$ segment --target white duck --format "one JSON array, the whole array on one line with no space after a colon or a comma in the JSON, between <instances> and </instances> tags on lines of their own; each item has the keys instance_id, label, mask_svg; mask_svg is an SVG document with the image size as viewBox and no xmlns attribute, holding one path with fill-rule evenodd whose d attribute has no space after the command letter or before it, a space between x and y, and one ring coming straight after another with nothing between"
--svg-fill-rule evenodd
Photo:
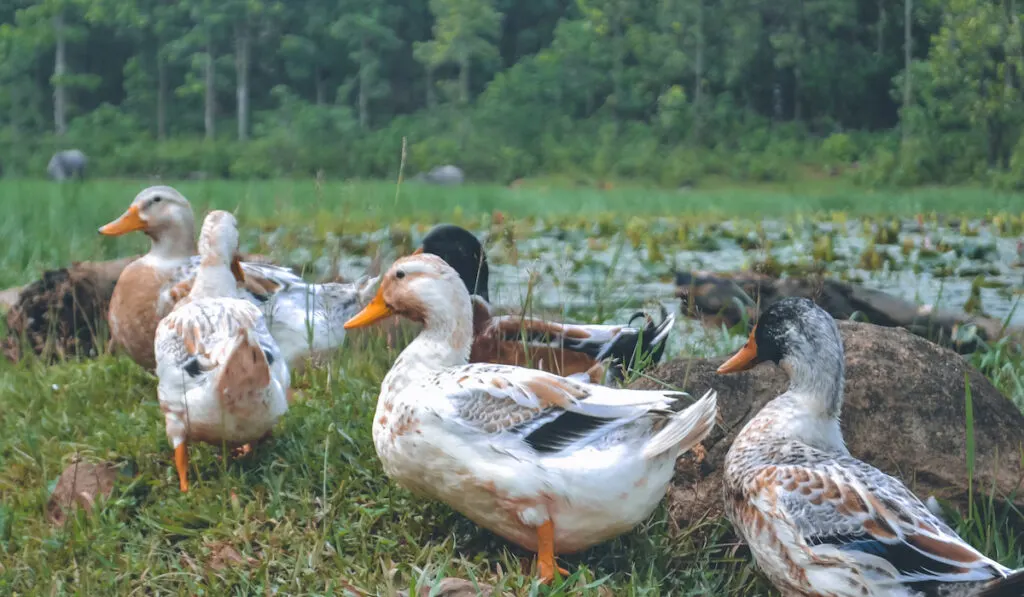
<instances>
[{"instance_id":1,"label":"white duck","mask_svg":"<svg viewBox=\"0 0 1024 597\"><path fill-rule=\"evenodd\" d=\"M238 235L234 216L225 211L212 211L205 219L199 242L200 264L189 294L178 302L156 329L154 344L159 402L165 417L166 433L175 453L175 462L182 491L187 491L188 443L196 441L239 446L267 437L278 419L287 411L290 376L282 352L268 330L262 311L240 295L237 284L240 271L231 267L232 257L237 249Z\"/></svg>"},{"instance_id":2,"label":"white duck","mask_svg":"<svg viewBox=\"0 0 1024 597\"><path fill-rule=\"evenodd\" d=\"M916 597L924 595L1010 597L1024 595L1024 571L1016 573L979 553L936 516L902 482L851 456L844 443L839 422L844 386L844 357L841 336L832 316L805 298L786 298L770 306L760 317L745 346L717 370L723 374L745 370L763 361L778 363L791 379L788 390L767 404L739 433L725 458L725 512L751 550L760 569L787 596L828 597Z\"/></svg>"},{"instance_id":3,"label":"white duck","mask_svg":"<svg viewBox=\"0 0 1024 597\"><path fill-rule=\"evenodd\" d=\"M443 259L431 254L418 254L398 259L383 277L376 297L344 326L357 329L396 313L424 325L420 334L403 350L382 383L372 429L376 450L386 474L411 490L441 500L480 525L538 554L539 576L546 582L554 578L556 551L569 554L626 532L649 516L664 495L672 476L676 457L697 445L712 429L717 411L714 391L686 408L683 393L618 389L581 383L549 372L502 364L468 363L473 337L471 297L457 273Z\"/></svg>"},{"instance_id":4,"label":"white duck","mask_svg":"<svg viewBox=\"0 0 1024 597\"><path fill-rule=\"evenodd\" d=\"M140 192L123 215L99 229L100 234L117 236L136 231L144 231L152 240L150 251L127 266L120 276L111 297L109 316L112 340L140 365L148 369L154 368L153 338L158 323L182 296L187 295L198 268L200 259L195 250L193 212L188 200L174 188L167 186L152 186ZM377 278L366 278L354 284L331 283L309 284L286 268L261 263L243 262L234 255L230 266L244 273L240 297L259 307L267 319L271 333L281 348L284 360L290 364L307 354L338 348L344 339L343 323L368 301Z\"/></svg>"}]
</instances>

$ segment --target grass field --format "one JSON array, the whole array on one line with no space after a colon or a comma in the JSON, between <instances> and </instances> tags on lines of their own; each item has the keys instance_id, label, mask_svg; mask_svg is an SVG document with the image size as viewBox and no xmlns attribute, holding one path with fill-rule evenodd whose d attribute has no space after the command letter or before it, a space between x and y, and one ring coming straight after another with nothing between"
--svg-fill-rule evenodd
<instances>
[{"instance_id":1,"label":"grass field","mask_svg":"<svg viewBox=\"0 0 1024 597\"><path fill-rule=\"evenodd\" d=\"M155 394L156 380L127 359L110 357L51 366L0 363L0 594L29 595L169 594L174 595L288 595L396 594L450 575L500 585L514 595L767 595L772 594L723 522L676 530L663 507L634 532L560 562L574 574L551 588L537 586L530 572L529 554L485 532L441 504L418 500L383 476L369 434L379 384L397 354L371 333L359 350L341 350L326 367L302 371L292 380L300 395L269 442L239 461L210 445L192 448L191 492L180 494ZM585 227L594 221L610 221L609 231L622 232L633 217L668 216L711 221L733 217L794 219L833 210L870 217L937 212L961 217L1003 213L1020 218L1023 197L970 189L931 189L901 192L871 192L842 188L727 188L670 192L628 187L607 191L555 188L542 180L517 189L483 186L446 189L408 184L271 181L178 183L199 215L209 208L237 209L241 228L294 230L300 239L391 227L430 226L439 221L483 224L498 210L511 219L539 218ZM146 182L100 181L64 186L38 181L2 181L0 192L5 217L0 220L0 287L28 282L44 270L76 260L113 258L146 250L142 234L116 239L99 238L95 229L119 215ZM100 503L91 517L80 512L61 529L46 521L46 504L56 479L72 458L123 463L126 471L110 499ZM971 516L953 518L960 531L974 544L1013 567L1024 563L1023 518L994 503ZM1004 391L1024 397L1024 370L1018 357L1001 350L974 358Z\"/></svg>"}]
</instances>

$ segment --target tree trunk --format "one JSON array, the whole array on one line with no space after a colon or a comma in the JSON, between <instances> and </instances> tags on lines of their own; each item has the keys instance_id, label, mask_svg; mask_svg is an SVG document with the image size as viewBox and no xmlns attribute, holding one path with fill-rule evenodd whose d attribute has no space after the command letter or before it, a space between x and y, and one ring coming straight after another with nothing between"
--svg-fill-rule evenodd
<instances>
[{"instance_id":1,"label":"tree trunk","mask_svg":"<svg viewBox=\"0 0 1024 597\"><path fill-rule=\"evenodd\" d=\"M63 79L67 71L66 54L66 37L64 27L64 15L62 11L54 17L55 43L56 41L54 68L54 116L55 132L58 137L63 137L67 131L66 112L67 108L66 87Z\"/></svg>"},{"instance_id":2,"label":"tree trunk","mask_svg":"<svg viewBox=\"0 0 1024 597\"><path fill-rule=\"evenodd\" d=\"M459 74L460 102L463 106L469 104L470 92L470 60L468 54L464 54L460 57L459 66L460 64Z\"/></svg>"},{"instance_id":3,"label":"tree trunk","mask_svg":"<svg viewBox=\"0 0 1024 597\"><path fill-rule=\"evenodd\" d=\"M156 49L156 64L158 84L157 89L156 120L157 118L157 137L159 141L165 141L167 132L166 120L167 102L167 81L166 62L162 52L163 45L161 42Z\"/></svg>"},{"instance_id":4,"label":"tree trunk","mask_svg":"<svg viewBox=\"0 0 1024 597\"><path fill-rule=\"evenodd\" d=\"M358 109L359 121L361 128L365 129L369 129L369 88L371 84L371 76L370 65L365 63L360 65L359 72ZM361 43L361 50L362 60L367 60L369 55L369 46L368 41L364 38Z\"/></svg>"},{"instance_id":5,"label":"tree trunk","mask_svg":"<svg viewBox=\"0 0 1024 597\"><path fill-rule=\"evenodd\" d=\"M238 140L243 142L248 139L249 105L249 74L250 52L250 34L248 22L243 22L236 28L236 50L235 54L236 76L236 88L238 132Z\"/></svg>"},{"instance_id":6,"label":"tree trunk","mask_svg":"<svg viewBox=\"0 0 1024 597\"><path fill-rule=\"evenodd\" d=\"M316 68L314 72L315 101L317 106L323 106L326 102L326 91L323 72L321 68Z\"/></svg>"},{"instance_id":7,"label":"tree trunk","mask_svg":"<svg viewBox=\"0 0 1024 597\"><path fill-rule=\"evenodd\" d=\"M795 57L793 70L794 78L794 85L792 93L793 105L793 121L800 122L802 118L802 68L803 60L808 38L806 28L805 3L801 0L799 4L799 10L797 26L797 32L800 42L798 55Z\"/></svg>"},{"instance_id":8,"label":"tree trunk","mask_svg":"<svg viewBox=\"0 0 1024 597\"><path fill-rule=\"evenodd\" d=\"M884 53L884 34L887 21L887 15L885 3L885 0L878 0L878 9L879 13L877 25L876 40L876 58L881 58Z\"/></svg>"},{"instance_id":9,"label":"tree trunk","mask_svg":"<svg viewBox=\"0 0 1024 597\"><path fill-rule=\"evenodd\" d=\"M610 16L613 50L613 70L612 74L613 92L612 101L613 113L616 123L621 115L621 111L625 94L623 89L625 62L625 51L623 38L623 34L621 30L621 17L617 9L615 14Z\"/></svg>"},{"instance_id":10,"label":"tree trunk","mask_svg":"<svg viewBox=\"0 0 1024 597\"><path fill-rule=\"evenodd\" d=\"M901 136L904 143L909 139L909 128L906 121L907 111L912 99L912 77L911 73L912 53L912 18L913 4L912 0L904 0L905 7L904 21L904 59L905 63L904 68L903 96L901 122Z\"/></svg>"},{"instance_id":11,"label":"tree trunk","mask_svg":"<svg viewBox=\"0 0 1024 597\"><path fill-rule=\"evenodd\" d=\"M437 104L436 92L434 82L434 66L429 64L426 68L426 99L428 108L435 108Z\"/></svg>"},{"instance_id":12,"label":"tree trunk","mask_svg":"<svg viewBox=\"0 0 1024 597\"><path fill-rule=\"evenodd\" d=\"M208 141L214 139L215 135L216 98L215 57L212 38L212 34L208 34L206 49L205 82L204 109L204 115L205 137Z\"/></svg>"},{"instance_id":13,"label":"tree trunk","mask_svg":"<svg viewBox=\"0 0 1024 597\"><path fill-rule=\"evenodd\" d=\"M694 65L694 99L693 103L694 113L694 122L692 130L692 138L694 142L699 143L701 139L703 123L703 89L705 44L704 27L704 0L697 0L696 26L696 45Z\"/></svg>"}]
</instances>

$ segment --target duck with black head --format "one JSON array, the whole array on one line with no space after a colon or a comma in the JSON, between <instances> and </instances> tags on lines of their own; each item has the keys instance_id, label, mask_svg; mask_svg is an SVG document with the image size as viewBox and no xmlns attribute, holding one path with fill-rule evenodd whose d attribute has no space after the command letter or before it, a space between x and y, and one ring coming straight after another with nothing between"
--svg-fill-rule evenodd
<instances>
[{"instance_id":1,"label":"duck with black head","mask_svg":"<svg viewBox=\"0 0 1024 597\"><path fill-rule=\"evenodd\" d=\"M803 298L785 298L771 305L758 319L745 345L717 370L722 374L732 374L765 362L777 363L789 377L789 389L766 405L738 434L725 460L725 502L727 516L751 550L760 569L787 596L826 597L892 597L951 596L1021 597L1024 577L980 553L937 517L902 482L851 456L844 443L840 425L845 373L842 341L834 318L811 301Z\"/></svg>"},{"instance_id":2,"label":"duck with black head","mask_svg":"<svg viewBox=\"0 0 1024 597\"><path fill-rule=\"evenodd\" d=\"M692 404L685 393L620 389L584 383L543 371L502 364L468 364L473 341L472 308L468 291L457 273L442 259L432 254L417 254L398 259L384 276L375 298L345 325L350 329L363 327L397 314L422 324L422 331L400 354L382 382L372 428L375 449L387 475L410 490L444 502L487 529L539 555L539 577L549 582L555 575L555 553L572 553L626 532L648 517L665 494L678 456L694 447L713 429L717 408L714 390Z\"/></svg>"},{"instance_id":3,"label":"duck with black head","mask_svg":"<svg viewBox=\"0 0 1024 597\"><path fill-rule=\"evenodd\" d=\"M649 314L640 311L631 316L627 325L596 325L565 323L511 314L496 314L489 301L489 268L485 252L477 237L464 228L449 224L442 224L434 227L424 238L419 251L436 255L445 260L460 276L472 298L474 335L470 361L530 366L563 375L572 375L596 383L623 380L624 371L639 370L658 363L664 353L666 341L675 321L675 316L661 307L661 322L656 324ZM645 321L644 327L630 327L637 318ZM605 369L602 364L607 362L611 365Z\"/></svg>"}]
</instances>

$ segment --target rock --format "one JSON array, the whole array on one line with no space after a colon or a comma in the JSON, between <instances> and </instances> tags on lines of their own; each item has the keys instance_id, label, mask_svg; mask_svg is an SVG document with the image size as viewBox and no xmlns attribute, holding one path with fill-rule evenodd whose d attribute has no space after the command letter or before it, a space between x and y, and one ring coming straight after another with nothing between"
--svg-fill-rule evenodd
<instances>
[{"instance_id":1,"label":"rock","mask_svg":"<svg viewBox=\"0 0 1024 597\"><path fill-rule=\"evenodd\" d=\"M1024 329L1004 325L999 320L919 305L881 291L819 276L777 278L754 272L719 273L701 272L676 273L676 295L682 300L682 313L716 326L722 323L730 327L746 318L750 320L756 318L759 306L762 311L779 299L793 296L809 298L839 320L845 320L854 315L871 323L888 327L902 327L915 334L964 354L973 352L982 346L982 342L992 342L1008 336L1019 343L1024 342Z\"/></svg>"},{"instance_id":2,"label":"rock","mask_svg":"<svg viewBox=\"0 0 1024 597\"><path fill-rule=\"evenodd\" d=\"M77 176L80 180L84 178L88 160L84 153L77 149L58 151L50 160L47 167L47 172L51 179L58 181L63 181Z\"/></svg>"},{"instance_id":3,"label":"rock","mask_svg":"<svg viewBox=\"0 0 1024 597\"><path fill-rule=\"evenodd\" d=\"M462 170L456 166L450 165L444 165L433 168L426 174L420 173L411 180L443 185L459 185L463 183L465 178Z\"/></svg>"},{"instance_id":4,"label":"rock","mask_svg":"<svg viewBox=\"0 0 1024 597\"><path fill-rule=\"evenodd\" d=\"M438 584L436 590L430 585L422 586L418 592L416 597L489 597L493 595L499 595L491 585L480 582L475 583L471 581L457 578L448 577L441 580ZM398 596L403 597L409 597L409 591L399 591Z\"/></svg>"},{"instance_id":5,"label":"rock","mask_svg":"<svg viewBox=\"0 0 1024 597\"><path fill-rule=\"evenodd\" d=\"M846 352L846 384L841 426L851 454L902 480L924 501L932 494L961 508L968 497L966 441L965 373L969 376L973 404L975 453L975 492L986 496L994 486L997 499L1010 496L1018 506L1024 506L1024 497L1019 490L1024 474L1019 453L1024 443L1024 415L981 374L957 354L899 328L888 328L864 323L838 321ZM732 440L749 418L787 388L788 380L781 369L767 362L745 372L722 376L714 372L727 356L706 359L678 360L662 364L630 387L649 389L664 387L654 380L662 380L699 397L711 386L718 391L719 423L704 443L708 455L698 467L684 458L678 463L676 481L670 492L670 510L675 520L685 523L706 516L722 516L721 467Z\"/></svg>"},{"instance_id":6,"label":"rock","mask_svg":"<svg viewBox=\"0 0 1024 597\"><path fill-rule=\"evenodd\" d=\"M63 525L74 508L80 506L90 512L99 496L107 497L111 495L117 474L116 464L110 463L93 464L85 462L74 462L63 471L47 504L47 518L53 525Z\"/></svg>"},{"instance_id":7,"label":"rock","mask_svg":"<svg viewBox=\"0 0 1024 597\"><path fill-rule=\"evenodd\" d=\"M107 346L100 346L100 339L107 337L106 322L110 298L117 280L124 267L138 257L130 257L112 261L96 262L76 262L69 267L44 272L42 278L22 288L15 303L6 314L9 336L3 340L2 349L5 356L15 362L21 359L26 348L48 361L74 356L96 356L105 350Z\"/></svg>"}]
</instances>

